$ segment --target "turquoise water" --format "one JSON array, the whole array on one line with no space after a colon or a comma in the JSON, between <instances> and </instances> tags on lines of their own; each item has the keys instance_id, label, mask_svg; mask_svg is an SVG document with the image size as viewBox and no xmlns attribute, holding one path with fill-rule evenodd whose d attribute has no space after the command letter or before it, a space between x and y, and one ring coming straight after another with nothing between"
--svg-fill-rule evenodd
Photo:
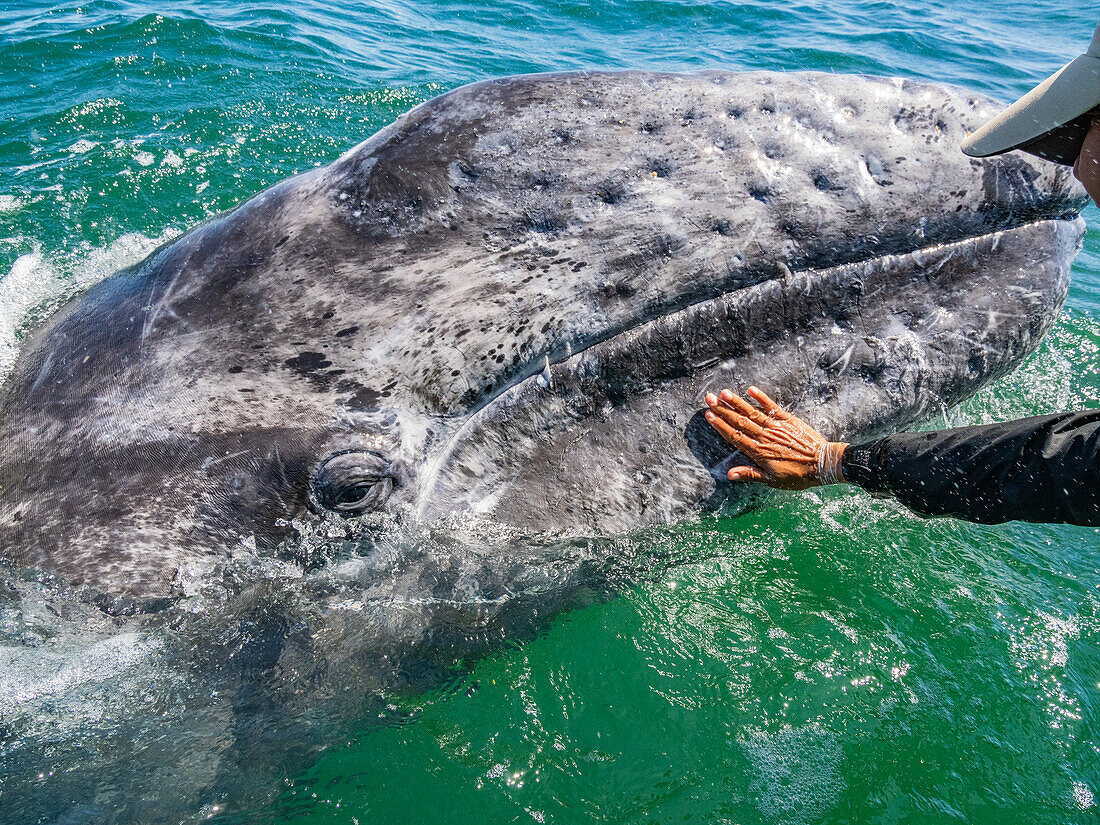
<instances>
[{"instance_id":1,"label":"turquoise water","mask_svg":"<svg viewBox=\"0 0 1100 825\"><path fill-rule=\"evenodd\" d=\"M658 578L557 618L534 640L506 646L433 694L387 697L386 720L366 719L311 765L289 773L268 804L222 817L231 822L882 822L1082 822L1095 820L1100 789L1100 535L1096 530L1016 524L990 527L917 519L898 506L845 489L778 497L763 510L736 518L709 517L638 538L678 562ZM0 367L56 295L139 259L158 243L297 171L328 162L412 105L464 82L511 73L578 68L731 68L814 69L921 77L961 84L1008 100L1086 47L1096 13L1053 3L706 3L681 0L357 4L217 2L143 3L98 1L80 5L8 3L0 18L0 274ZM1100 213L1093 207L1065 314L1045 344L1021 369L933 424L976 422L1100 404Z\"/></svg>"}]
</instances>

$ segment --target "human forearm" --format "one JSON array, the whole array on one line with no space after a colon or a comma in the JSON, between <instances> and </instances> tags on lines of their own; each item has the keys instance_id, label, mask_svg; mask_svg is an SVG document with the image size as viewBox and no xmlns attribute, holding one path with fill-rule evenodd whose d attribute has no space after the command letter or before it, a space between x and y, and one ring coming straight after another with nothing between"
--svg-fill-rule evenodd
<instances>
[{"instance_id":1,"label":"human forearm","mask_svg":"<svg viewBox=\"0 0 1100 825\"><path fill-rule=\"evenodd\" d=\"M841 463L845 480L877 494L892 495L908 507L925 515L950 515L974 521L992 523L1014 520L1100 525L1100 409L1078 413L1065 413L989 425L920 433L901 433L846 449Z\"/></svg>"},{"instance_id":2,"label":"human forearm","mask_svg":"<svg viewBox=\"0 0 1100 825\"><path fill-rule=\"evenodd\" d=\"M1100 410L1045 416L998 424L919 433L903 433L855 446L828 441L802 420L779 407L757 388L748 389L753 404L726 390L707 397L707 421L753 463L749 466L734 466L727 475L732 482L757 481L782 489L801 489L841 481L857 484L875 494L893 496L913 510L926 515L948 515L986 523L1020 520L1100 525Z\"/></svg>"}]
</instances>

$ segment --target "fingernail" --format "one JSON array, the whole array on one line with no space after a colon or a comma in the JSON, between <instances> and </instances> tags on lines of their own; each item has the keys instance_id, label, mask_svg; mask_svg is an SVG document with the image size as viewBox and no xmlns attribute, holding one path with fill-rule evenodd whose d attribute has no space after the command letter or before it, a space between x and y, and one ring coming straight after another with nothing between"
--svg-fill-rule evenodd
<instances>
[{"instance_id":1,"label":"fingernail","mask_svg":"<svg viewBox=\"0 0 1100 825\"><path fill-rule=\"evenodd\" d=\"M708 393L705 398L707 405L712 405L716 404L718 400L716 396L712 393Z\"/></svg>"},{"instance_id":2,"label":"fingernail","mask_svg":"<svg viewBox=\"0 0 1100 825\"><path fill-rule=\"evenodd\" d=\"M732 400L734 395L730 389L724 389L721 394L722 398L726 400Z\"/></svg>"},{"instance_id":3,"label":"fingernail","mask_svg":"<svg viewBox=\"0 0 1100 825\"><path fill-rule=\"evenodd\" d=\"M740 474L736 471L731 470L728 474L728 477L730 481L739 480Z\"/></svg>"},{"instance_id":4,"label":"fingernail","mask_svg":"<svg viewBox=\"0 0 1100 825\"><path fill-rule=\"evenodd\" d=\"M715 417L713 412L709 411L709 410L705 412L705 418L709 423L709 421L713 421Z\"/></svg>"},{"instance_id":5,"label":"fingernail","mask_svg":"<svg viewBox=\"0 0 1100 825\"><path fill-rule=\"evenodd\" d=\"M759 393L760 391L757 387L753 386L749 386L747 390L751 393Z\"/></svg>"}]
</instances>

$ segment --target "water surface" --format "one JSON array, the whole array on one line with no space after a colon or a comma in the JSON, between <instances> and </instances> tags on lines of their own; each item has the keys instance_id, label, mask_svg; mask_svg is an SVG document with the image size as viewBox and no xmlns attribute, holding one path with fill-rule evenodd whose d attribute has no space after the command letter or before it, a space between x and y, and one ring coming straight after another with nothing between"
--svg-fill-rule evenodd
<instances>
[{"instance_id":1,"label":"water surface","mask_svg":"<svg viewBox=\"0 0 1100 825\"><path fill-rule=\"evenodd\" d=\"M633 538L638 552L673 560L641 585L560 616L531 641L505 646L429 694L394 693L305 768L291 764L271 800L223 817L236 823L577 822L1093 822L1100 785L1100 532L1091 529L1015 524L988 527L914 517L899 506L848 489L777 496L763 510L736 517L711 517ZM506 74L584 68L825 70L930 78L1011 100L1086 47L1097 13L1055 2L696 2L689 0L406 2L365 3L94 0L87 4L6 3L0 17L0 274L0 370L9 366L19 339L64 295L146 255L156 245L291 174L328 162L413 105L463 83ZM1094 207L1064 316L1040 350L1021 369L932 424L974 423L1100 404L1100 215ZM7 610L2 627L6 644L39 644L45 662L61 635ZM7 672L4 684L27 685L26 673Z\"/></svg>"}]
</instances>

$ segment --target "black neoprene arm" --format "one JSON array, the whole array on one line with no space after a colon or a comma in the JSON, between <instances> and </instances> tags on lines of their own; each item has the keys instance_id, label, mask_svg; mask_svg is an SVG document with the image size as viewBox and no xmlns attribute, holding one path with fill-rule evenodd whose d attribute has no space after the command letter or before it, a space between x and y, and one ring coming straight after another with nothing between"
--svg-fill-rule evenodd
<instances>
[{"instance_id":1,"label":"black neoprene arm","mask_svg":"<svg viewBox=\"0 0 1100 825\"><path fill-rule=\"evenodd\" d=\"M926 515L947 515L987 524L1015 520L1100 526L1100 409L1044 416L1003 423L930 432L898 434L864 444L848 446L842 459L844 479L876 494L891 495L916 512Z\"/></svg>"}]
</instances>

